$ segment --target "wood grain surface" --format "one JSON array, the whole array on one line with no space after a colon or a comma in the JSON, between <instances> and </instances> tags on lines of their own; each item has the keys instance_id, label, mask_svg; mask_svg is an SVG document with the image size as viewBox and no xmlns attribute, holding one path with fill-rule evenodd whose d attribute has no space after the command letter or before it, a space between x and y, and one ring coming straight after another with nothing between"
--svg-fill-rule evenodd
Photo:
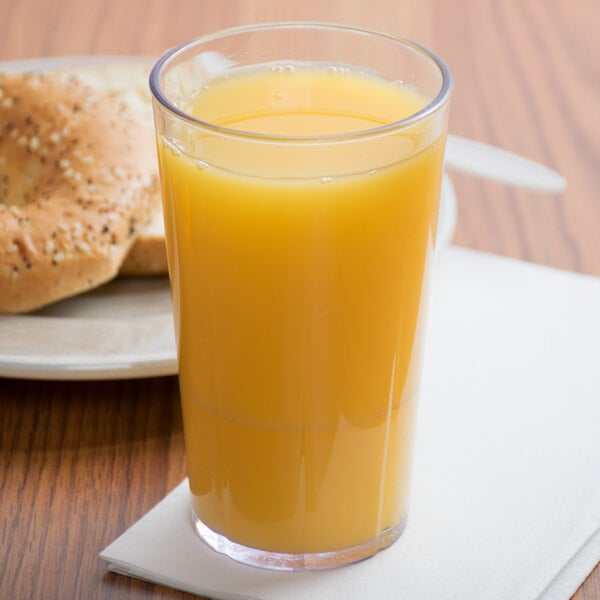
<instances>
[{"instance_id":1,"label":"wood grain surface","mask_svg":"<svg viewBox=\"0 0 600 600\"><path fill-rule=\"evenodd\" d=\"M455 86L450 127L452 132L504 147L549 165L568 177L568 189L560 196L527 192L453 173L460 205L455 242L466 246L574 271L600 275L600 109L600 37L597 33L600 7L598 0L419 0L256 2L237 0L87 0L0 0L0 60L64 55L125 54L157 56L175 44L222 27L274 20L329 20L384 30L419 41L444 57L454 74ZM174 377L110 382L53 382L0 379L0 597L18 599L45 598L177 599L190 595L108 573L96 554L153 506L186 475L177 384ZM600 570L599 566L573 597L577 600L600 600Z\"/></svg>"}]
</instances>

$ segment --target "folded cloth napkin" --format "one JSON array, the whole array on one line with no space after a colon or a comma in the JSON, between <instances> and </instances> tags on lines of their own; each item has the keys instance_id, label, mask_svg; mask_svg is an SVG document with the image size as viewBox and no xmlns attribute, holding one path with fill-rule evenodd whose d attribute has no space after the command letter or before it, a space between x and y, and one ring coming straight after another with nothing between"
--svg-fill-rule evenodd
<instances>
[{"instance_id":1,"label":"folded cloth napkin","mask_svg":"<svg viewBox=\"0 0 600 600\"><path fill-rule=\"evenodd\" d=\"M370 559L348 567L322 572L279 573L240 565L208 549L192 531L186 481L100 554L114 571L214 598L298 600L363 600L367 598L491 600L568 599L600 559L600 279L569 273L458 248L450 248L438 257L433 281L415 463L412 501L407 530L396 544Z\"/></svg>"}]
</instances>

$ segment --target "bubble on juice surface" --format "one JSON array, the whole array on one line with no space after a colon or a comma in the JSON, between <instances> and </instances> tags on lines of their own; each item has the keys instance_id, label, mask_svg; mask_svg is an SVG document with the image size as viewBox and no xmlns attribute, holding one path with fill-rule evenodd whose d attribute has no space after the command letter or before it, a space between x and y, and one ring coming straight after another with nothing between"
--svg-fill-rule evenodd
<instances>
[{"instance_id":1,"label":"bubble on juice surface","mask_svg":"<svg viewBox=\"0 0 600 600\"><path fill-rule=\"evenodd\" d=\"M195 165L198 170L205 171L209 168L209 164L205 161L199 159L195 161Z\"/></svg>"},{"instance_id":2,"label":"bubble on juice surface","mask_svg":"<svg viewBox=\"0 0 600 600\"><path fill-rule=\"evenodd\" d=\"M324 176L326 177L321 177L319 181L322 184L326 184L331 183L333 179L329 176Z\"/></svg>"},{"instance_id":3,"label":"bubble on juice surface","mask_svg":"<svg viewBox=\"0 0 600 600\"><path fill-rule=\"evenodd\" d=\"M327 74L337 75L341 75L349 73L351 69L347 66L337 65L330 65L326 70Z\"/></svg>"}]
</instances>

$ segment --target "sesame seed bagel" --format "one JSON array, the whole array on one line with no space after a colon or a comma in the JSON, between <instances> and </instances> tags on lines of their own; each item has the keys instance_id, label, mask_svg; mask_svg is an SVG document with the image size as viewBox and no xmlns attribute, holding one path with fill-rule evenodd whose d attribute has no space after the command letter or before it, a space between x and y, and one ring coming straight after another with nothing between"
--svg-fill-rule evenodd
<instances>
[{"instance_id":1,"label":"sesame seed bagel","mask_svg":"<svg viewBox=\"0 0 600 600\"><path fill-rule=\"evenodd\" d=\"M63 81L39 74L0 74L0 313L9 313L31 311L55 301L95 287L115 277L127 253L135 240L140 223L147 222L150 212L150 199L157 189L155 148L151 133L127 112L126 107L108 95L87 87L76 80Z\"/></svg>"}]
</instances>

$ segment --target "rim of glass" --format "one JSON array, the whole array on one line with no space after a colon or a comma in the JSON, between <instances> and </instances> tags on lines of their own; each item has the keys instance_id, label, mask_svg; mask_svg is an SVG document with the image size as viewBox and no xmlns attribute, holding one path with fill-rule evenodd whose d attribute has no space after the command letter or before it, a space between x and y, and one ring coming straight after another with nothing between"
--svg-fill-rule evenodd
<instances>
[{"instance_id":1,"label":"rim of glass","mask_svg":"<svg viewBox=\"0 0 600 600\"><path fill-rule=\"evenodd\" d=\"M333 23L305 21L282 21L241 26L224 29L189 40L167 51L154 65L149 76L149 85L153 96L166 110L192 125L223 136L281 143L338 141L376 136L407 128L426 119L449 101L453 85L452 74L444 61L430 50L406 38L375 30ZM159 80L161 72L182 54L192 48L209 42L241 33L247 33L269 29L287 29L315 29L340 31L378 37L411 48L421 54L439 69L443 81L438 94L425 107L407 117L387 124L367 129L335 134L298 136L266 134L226 127L197 118L182 110L168 100L161 87Z\"/></svg>"}]
</instances>

